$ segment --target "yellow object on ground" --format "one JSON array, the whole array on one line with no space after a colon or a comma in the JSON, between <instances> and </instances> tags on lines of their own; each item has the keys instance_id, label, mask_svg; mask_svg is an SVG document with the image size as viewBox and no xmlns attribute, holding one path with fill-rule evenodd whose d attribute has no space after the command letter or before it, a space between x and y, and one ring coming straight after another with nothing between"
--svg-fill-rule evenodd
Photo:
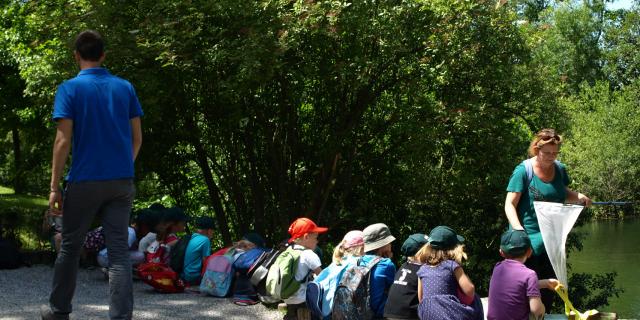
<instances>
[{"instance_id":1,"label":"yellow object on ground","mask_svg":"<svg viewBox=\"0 0 640 320\"><path fill-rule=\"evenodd\" d=\"M575 309L568 297L568 292L566 288L561 283L554 289L558 294L565 304L565 312L567 316L571 316L570 315L572 311L575 315L577 320L587 320L589 316L598 314L598 310L589 310L584 313L582 313Z\"/></svg>"}]
</instances>

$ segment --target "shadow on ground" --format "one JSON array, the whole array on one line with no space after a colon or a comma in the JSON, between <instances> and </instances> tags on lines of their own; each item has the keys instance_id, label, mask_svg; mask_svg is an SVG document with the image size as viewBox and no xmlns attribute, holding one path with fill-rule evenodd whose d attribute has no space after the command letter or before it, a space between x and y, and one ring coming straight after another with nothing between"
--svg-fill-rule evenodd
<instances>
[{"instance_id":1,"label":"shadow on ground","mask_svg":"<svg viewBox=\"0 0 640 320\"><path fill-rule=\"evenodd\" d=\"M282 315L276 310L267 308L260 304L244 307L235 305L228 299L213 298L192 293L172 294L158 294L148 286L139 281L134 281L134 295L135 303L133 319L251 319L255 320L268 319L281 319ZM40 307L46 305L51 284L53 269L48 266L39 265L28 268L22 268L14 270L0 270L0 319L7 320L25 320L39 319ZM92 270L80 269L75 297L74 296L72 319L107 319L108 309L108 284L99 270Z\"/></svg>"}]
</instances>

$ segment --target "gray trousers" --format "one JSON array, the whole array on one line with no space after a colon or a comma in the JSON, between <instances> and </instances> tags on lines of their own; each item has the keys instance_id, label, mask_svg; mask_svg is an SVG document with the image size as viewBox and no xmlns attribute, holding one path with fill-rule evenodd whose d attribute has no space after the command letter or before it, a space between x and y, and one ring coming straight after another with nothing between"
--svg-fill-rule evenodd
<instances>
[{"instance_id":1,"label":"gray trousers","mask_svg":"<svg viewBox=\"0 0 640 320\"><path fill-rule=\"evenodd\" d=\"M71 314L72 308L71 301L75 292L80 253L87 232L94 218L97 214L101 217L108 255L111 266L109 270L109 319L132 319L133 305L132 270L128 249L128 229L130 213L135 192L135 188L132 179L119 180L95 181L68 183L63 204L63 221L61 249L56 259L52 290L49 301L51 309L55 314Z\"/></svg>"}]
</instances>

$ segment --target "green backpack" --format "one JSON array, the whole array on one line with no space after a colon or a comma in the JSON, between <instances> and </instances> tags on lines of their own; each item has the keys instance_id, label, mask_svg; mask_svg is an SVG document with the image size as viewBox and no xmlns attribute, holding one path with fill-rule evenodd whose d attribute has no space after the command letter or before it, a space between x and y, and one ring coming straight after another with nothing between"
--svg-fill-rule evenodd
<instances>
[{"instance_id":1,"label":"green backpack","mask_svg":"<svg viewBox=\"0 0 640 320\"><path fill-rule=\"evenodd\" d=\"M302 250L294 249L290 246L278 256L274 263L269 269L266 280L266 291L269 296L279 300L288 298L295 294L299 290L301 283L295 279L295 275L299 262Z\"/></svg>"}]
</instances>

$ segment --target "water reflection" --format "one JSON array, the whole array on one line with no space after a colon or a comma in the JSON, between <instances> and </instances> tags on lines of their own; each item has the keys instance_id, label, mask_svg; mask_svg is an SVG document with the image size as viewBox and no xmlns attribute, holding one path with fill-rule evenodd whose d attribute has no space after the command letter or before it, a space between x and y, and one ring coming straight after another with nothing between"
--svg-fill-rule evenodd
<instances>
[{"instance_id":1,"label":"water reflection","mask_svg":"<svg viewBox=\"0 0 640 320\"><path fill-rule=\"evenodd\" d=\"M590 222L576 229L586 234L583 244L584 246L582 252L572 252L567 260L572 266L571 272L584 273L602 273L616 271L618 275L615 283L626 291L619 297L610 299L610 305L607 310L618 313L618 318L640 318L640 274L636 265L640 260L640 219L629 219L622 221L602 221Z\"/></svg>"}]
</instances>

